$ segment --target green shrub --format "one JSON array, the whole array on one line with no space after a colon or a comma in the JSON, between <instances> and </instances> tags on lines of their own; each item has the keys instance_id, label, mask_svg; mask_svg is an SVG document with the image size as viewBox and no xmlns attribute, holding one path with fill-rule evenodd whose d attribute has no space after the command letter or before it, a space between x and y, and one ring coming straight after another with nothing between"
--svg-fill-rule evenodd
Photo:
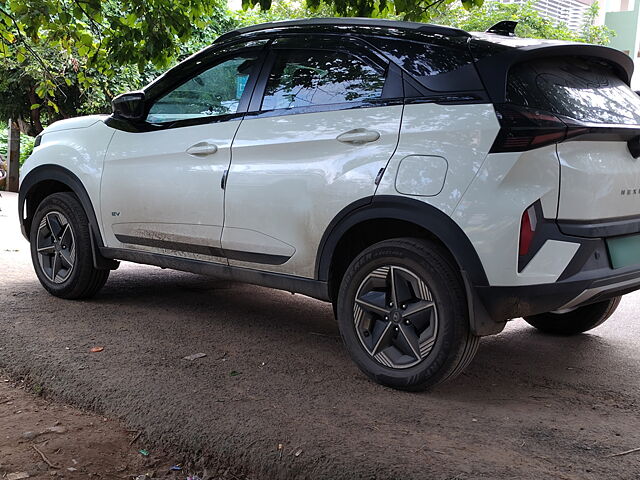
<instances>
[{"instance_id":1,"label":"green shrub","mask_svg":"<svg viewBox=\"0 0 640 480\"><path fill-rule=\"evenodd\" d=\"M8 131L6 123L0 122L0 156L5 159L7 158L8 142Z\"/></svg>"},{"instance_id":2,"label":"green shrub","mask_svg":"<svg viewBox=\"0 0 640 480\"><path fill-rule=\"evenodd\" d=\"M22 134L20 136L20 158L19 162L21 167L32 152L35 138ZM6 123L0 122L0 156L6 161L8 158L8 124Z\"/></svg>"}]
</instances>

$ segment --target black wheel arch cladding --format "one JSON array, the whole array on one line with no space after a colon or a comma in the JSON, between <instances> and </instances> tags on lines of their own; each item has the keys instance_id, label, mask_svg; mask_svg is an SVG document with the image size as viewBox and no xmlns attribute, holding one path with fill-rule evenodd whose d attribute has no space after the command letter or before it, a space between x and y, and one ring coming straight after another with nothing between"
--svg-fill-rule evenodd
<instances>
[{"instance_id":1,"label":"black wheel arch cladding","mask_svg":"<svg viewBox=\"0 0 640 480\"><path fill-rule=\"evenodd\" d=\"M93 204L81 180L71 171L61 166L52 164L45 164L35 168L28 173L21 183L18 198L18 212L23 234L30 242L29 235L31 221L39 205L32 205L31 198L43 183L52 181L62 184L77 197L85 212L89 221L90 233L92 240L92 253L95 267L101 269L117 269L118 263L103 257L100 253L99 248L104 246ZM27 208L25 217L25 202Z\"/></svg>"},{"instance_id":2,"label":"black wheel arch cladding","mask_svg":"<svg viewBox=\"0 0 640 480\"><path fill-rule=\"evenodd\" d=\"M318 248L315 272L316 279L325 282L329 281L334 255L340 241L353 227L367 221L388 219L404 221L431 233L448 249L454 260L458 265L467 296L471 328L475 335L488 335L498 333L504 328L505 321L493 321L475 290L476 286L488 286L487 276L475 249L469 239L459 226L445 213L433 206L413 198L385 195L363 197L349 205L336 215L325 231Z\"/></svg>"},{"instance_id":3,"label":"black wheel arch cladding","mask_svg":"<svg viewBox=\"0 0 640 480\"><path fill-rule=\"evenodd\" d=\"M360 199L347 206L336 215L325 231L319 245L316 260L316 278L322 281L328 280L334 251L341 238L353 227L365 221L389 219L405 221L413 224L431 233L443 243L451 253L461 269L467 272L474 285L487 286L488 282L485 271L473 245L461 228L445 213L433 206L412 198L387 195L378 195Z\"/></svg>"}]
</instances>

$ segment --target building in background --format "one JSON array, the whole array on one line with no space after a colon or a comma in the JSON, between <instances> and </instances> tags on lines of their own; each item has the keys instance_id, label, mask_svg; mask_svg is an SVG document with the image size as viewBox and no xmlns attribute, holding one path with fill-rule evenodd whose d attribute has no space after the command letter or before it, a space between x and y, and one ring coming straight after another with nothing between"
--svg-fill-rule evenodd
<instances>
[{"instance_id":1,"label":"building in background","mask_svg":"<svg viewBox=\"0 0 640 480\"><path fill-rule=\"evenodd\" d=\"M593 0L539 0L531 5L542 14L541 15L557 23L563 22L572 30L578 32L582 27L584 20L584 14L593 2ZM503 3L527 3L528 0L499 0Z\"/></svg>"},{"instance_id":2,"label":"building in background","mask_svg":"<svg viewBox=\"0 0 640 480\"><path fill-rule=\"evenodd\" d=\"M609 45L628 54L634 60L634 71L637 72L640 67L640 40L639 31L640 15L639 0L601 0L600 4L601 10L604 14L604 24L608 27L615 31L616 35L612 39ZM640 76L635 72L632 79L631 85L634 90L640 90Z\"/></svg>"}]
</instances>

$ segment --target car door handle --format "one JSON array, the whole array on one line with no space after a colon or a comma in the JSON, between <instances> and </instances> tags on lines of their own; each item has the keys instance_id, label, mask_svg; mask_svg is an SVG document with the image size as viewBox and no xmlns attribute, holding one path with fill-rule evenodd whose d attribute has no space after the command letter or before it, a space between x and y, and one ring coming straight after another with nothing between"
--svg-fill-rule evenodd
<instances>
[{"instance_id":1,"label":"car door handle","mask_svg":"<svg viewBox=\"0 0 640 480\"><path fill-rule=\"evenodd\" d=\"M339 135L336 139L341 142L350 144L355 145L360 145L368 143L377 141L380 137L379 132L373 130L369 130L362 128L355 128L357 129L350 130Z\"/></svg>"},{"instance_id":2,"label":"car door handle","mask_svg":"<svg viewBox=\"0 0 640 480\"><path fill-rule=\"evenodd\" d=\"M214 154L217 152L218 148L215 144L204 141L195 144L190 147L186 150L186 153L196 156L204 156Z\"/></svg>"}]
</instances>

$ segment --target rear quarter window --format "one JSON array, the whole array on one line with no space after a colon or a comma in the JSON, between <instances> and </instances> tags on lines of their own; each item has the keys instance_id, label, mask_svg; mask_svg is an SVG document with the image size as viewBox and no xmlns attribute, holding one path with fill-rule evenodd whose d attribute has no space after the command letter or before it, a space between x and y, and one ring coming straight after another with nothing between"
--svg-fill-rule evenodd
<instances>
[{"instance_id":1,"label":"rear quarter window","mask_svg":"<svg viewBox=\"0 0 640 480\"><path fill-rule=\"evenodd\" d=\"M443 92L451 92L481 90L483 86L475 69L471 55L465 44L449 47L433 43L389 37L375 37L366 39L384 53L388 58L408 72L425 87L432 91Z\"/></svg>"},{"instance_id":2,"label":"rear quarter window","mask_svg":"<svg viewBox=\"0 0 640 480\"><path fill-rule=\"evenodd\" d=\"M562 57L535 60L518 64L511 68L508 78L506 100L510 103L546 111L588 123L609 124L640 124L640 97L632 91L626 83L619 78L612 66L601 60L581 57Z\"/></svg>"}]
</instances>

